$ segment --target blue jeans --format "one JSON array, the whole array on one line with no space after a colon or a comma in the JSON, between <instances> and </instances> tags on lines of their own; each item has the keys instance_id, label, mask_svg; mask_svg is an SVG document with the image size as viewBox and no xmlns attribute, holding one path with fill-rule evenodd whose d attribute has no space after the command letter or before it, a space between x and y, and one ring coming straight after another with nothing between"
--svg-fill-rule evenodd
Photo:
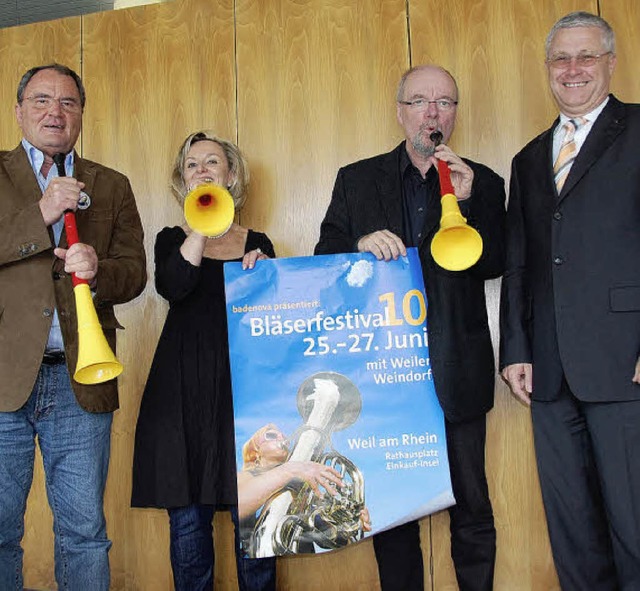
<instances>
[{"instance_id":1,"label":"blue jeans","mask_svg":"<svg viewBox=\"0 0 640 591\"><path fill-rule=\"evenodd\" d=\"M16 412L0 412L0 590L10 591L23 589L21 541L24 533L24 516L27 498L32 482L36 435L42 452L46 481L46 490L54 521L54 536L55 577L60 591L107 591L110 580L108 554L111 543L107 537L103 506L103 496L108 469L112 413L88 413L79 406L72 390L66 365L41 365L32 393L23 407Z\"/></svg>"},{"instance_id":2,"label":"blue jeans","mask_svg":"<svg viewBox=\"0 0 640 591\"><path fill-rule=\"evenodd\" d=\"M175 591L209 591L213 589L214 575L214 555L212 522L215 510L211 505L194 505L185 507L168 509L170 524L170 555L175 587ZM236 564L240 591L275 591L276 573L275 557L258 559L243 558L239 546L239 532L237 507L230 507L232 519L234 523Z\"/></svg>"}]
</instances>

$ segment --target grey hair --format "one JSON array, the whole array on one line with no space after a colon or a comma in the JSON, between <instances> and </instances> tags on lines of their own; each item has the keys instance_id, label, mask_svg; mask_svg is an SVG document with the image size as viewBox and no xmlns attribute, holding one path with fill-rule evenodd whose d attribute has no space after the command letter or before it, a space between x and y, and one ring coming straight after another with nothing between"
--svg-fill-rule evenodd
<instances>
[{"instance_id":1,"label":"grey hair","mask_svg":"<svg viewBox=\"0 0 640 591\"><path fill-rule=\"evenodd\" d=\"M75 71L64 65L56 63L50 63L52 64L43 65L31 68L23 75L18 85L17 92L17 100L18 104L22 104L26 87L32 78L39 72L45 70L53 70L60 74L71 77L76 85L80 96L80 101L82 109L84 109L86 101L86 93L81 79Z\"/></svg>"},{"instance_id":2,"label":"grey hair","mask_svg":"<svg viewBox=\"0 0 640 591\"><path fill-rule=\"evenodd\" d=\"M615 55L615 34L608 22L599 16L583 11L576 11L566 15L556 22L548 34L545 45L545 54L546 58L550 57L549 53L551 45L555 36L559 30L564 29L584 27L595 27L600 29L605 51L609 52Z\"/></svg>"},{"instance_id":3,"label":"grey hair","mask_svg":"<svg viewBox=\"0 0 640 591\"><path fill-rule=\"evenodd\" d=\"M431 68L439 69L450 77L454 84L456 92L456 97L450 97L453 98L458 99L459 91L457 82L452 74L447 70L441 66L428 64L421 64L413 67L405 71L398 84L396 99L398 102L404 100L404 90L406 82L409 76L415 72L427 69L433 69Z\"/></svg>"},{"instance_id":4,"label":"grey hair","mask_svg":"<svg viewBox=\"0 0 640 591\"><path fill-rule=\"evenodd\" d=\"M184 197L188 191L184 181L184 166L189 151L194 144L203 141L212 141L219 145L222 149L228 162L229 170L233 180L228 189L233 199L236 211L241 209L246 199L246 191L250 178L248 166L243 154L235 143L221 138L209 131L192 132L184 141L178 151L174 164L171 177L171 187L180 204L184 204Z\"/></svg>"}]
</instances>

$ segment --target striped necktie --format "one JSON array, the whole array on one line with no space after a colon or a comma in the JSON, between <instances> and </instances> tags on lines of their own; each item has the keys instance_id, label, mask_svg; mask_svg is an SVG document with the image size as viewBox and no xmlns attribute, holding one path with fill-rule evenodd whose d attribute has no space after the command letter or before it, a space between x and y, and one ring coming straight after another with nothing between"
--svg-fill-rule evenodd
<instances>
[{"instance_id":1,"label":"striped necktie","mask_svg":"<svg viewBox=\"0 0 640 591\"><path fill-rule=\"evenodd\" d=\"M555 181L558 193L560 193L568 175L572 165L577 155L577 148L574 139L576 130L582 125L586 123L586 119L582 117L569 120L564 124L565 135L553 168Z\"/></svg>"}]
</instances>

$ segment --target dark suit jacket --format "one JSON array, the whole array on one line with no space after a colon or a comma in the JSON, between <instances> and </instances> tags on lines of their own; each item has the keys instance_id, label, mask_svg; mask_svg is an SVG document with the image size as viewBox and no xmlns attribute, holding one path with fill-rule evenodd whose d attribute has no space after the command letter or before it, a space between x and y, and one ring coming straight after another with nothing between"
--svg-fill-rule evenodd
<instances>
[{"instance_id":1,"label":"dark suit jacket","mask_svg":"<svg viewBox=\"0 0 640 591\"><path fill-rule=\"evenodd\" d=\"M42 194L23 147L19 145L14 151L0 153L0 377L0 411L13 411L19 409L29 397L37 376L50 329L54 307L58 310L70 375L75 371L78 339L75 301L70 276L64 272L64 263L54 256L51 230L45 226L38 204ZM107 339L115 352L115 328L121 328L114 314L113 305L128 301L142 292L146 282L146 267L142 227L129 181L122 174L75 155L75 177L86 184L84 191L91 196L92 202L88 209L75 213L80 241L92 245L97 253L99 264L94 304ZM91 412L105 412L115 410L118 405L116 379L103 384L87 386L72 382L80 406ZM66 236L63 230L59 246L66 247Z\"/></svg>"},{"instance_id":2,"label":"dark suit jacket","mask_svg":"<svg viewBox=\"0 0 640 591\"><path fill-rule=\"evenodd\" d=\"M533 363L533 399L550 400L558 394L563 372L574 394L583 401L631 400L640 398L640 386L630 381L640 349L640 105L623 104L612 96L594 124L573 165L560 195L556 192L552 169L553 132L559 121L527 145L513 160L507 223L508 244L507 267L502 286L501 323L501 366L522 362Z\"/></svg>"},{"instance_id":3,"label":"dark suit jacket","mask_svg":"<svg viewBox=\"0 0 640 591\"><path fill-rule=\"evenodd\" d=\"M475 171L471 197L459 205L469 224L480 232L484 243L483 253L479 261L467 271L457 272L446 271L436 264L430 253L431 239L438 229L441 212L439 198L429 210L419 250L428 302L429 349L437 394L446 417L451 421L465 421L482 415L492 408L495 374L494 359L487 319L484 280L497 277L504 271L504 181L484 165L464 160ZM346 166L339 171L328 210L322 223L320 239L315 249L315 254L354 252L359 238L377 230L387 229L405 240L403 228L403 191L400 170L400 153L405 149L403 142L392 152Z\"/></svg>"}]
</instances>

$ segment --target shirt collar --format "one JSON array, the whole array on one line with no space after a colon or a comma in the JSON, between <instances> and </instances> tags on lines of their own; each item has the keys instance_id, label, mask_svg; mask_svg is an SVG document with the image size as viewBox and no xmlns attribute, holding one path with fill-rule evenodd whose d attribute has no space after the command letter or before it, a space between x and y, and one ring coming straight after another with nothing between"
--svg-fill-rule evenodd
<instances>
[{"instance_id":1,"label":"shirt collar","mask_svg":"<svg viewBox=\"0 0 640 591\"><path fill-rule=\"evenodd\" d=\"M427 175L423 178L418 168L413 163L410 158L406 149L406 140L400 153L400 172L402 177L405 178L407 174L412 174L418 177L421 182L425 182L430 175L433 176L434 172L437 176L437 171L436 167L432 166L427 170Z\"/></svg>"},{"instance_id":2,"label":"shirt collar","mask_svg":"<svg viewBox=\"0 0 640 591\"><path fill-rule=\"evenodd\" d=\"M609 95L597 107L590 112L584 115L583 117L588 124L593 123L597 118L605 107L609 101ZM560 125L557 127L562 127L565 123L573 118L570 117L560 112Z\"/></svg>"},{"instance_id":3,"label":"shirt collar","mask_svg":"<svg viewBox=\"0 0 640 591\"><path fill-rule=\"evenodd\" d=\"M403 143L403 148L400 152L400 171L403 176L406 172L408 167L413 165L408 155L406 148L406 141L404 145Z\"/></svg>"},{"instance_id":4,"label":"shirt collar","mask_svg":"<svg viewBox=\"0 0 640 591\"><path fill-rule=\"evenodd\" d=\"M23 138L21 143L26 153L31 166L36 176L39 176L45 157L43 152L34 146L27 140ZM65 170L67 176L73 176L74 166L74 151L72 150L65 156ZM55 176L58 176L57 169L54 165L51 170L55 171Z\"/></svg>"}]
</instances>

